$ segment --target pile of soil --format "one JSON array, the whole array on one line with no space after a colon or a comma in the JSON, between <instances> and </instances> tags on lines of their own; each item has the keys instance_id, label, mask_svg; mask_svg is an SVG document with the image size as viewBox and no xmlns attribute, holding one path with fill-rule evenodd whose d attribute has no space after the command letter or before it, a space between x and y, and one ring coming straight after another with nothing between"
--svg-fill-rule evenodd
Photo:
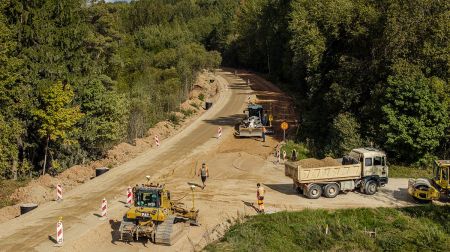
<instances>
[{"instance_id":1,"label":"pile of soil","mask_svg":"<svg viewBox=\"0 0 450 252\"><path fill-rule=\"evenodd\" d=\"M333 166L337 166L341 165L339 162L334 159L330 157L325 157L324 159L318 160L320 159L311 158L305 159L298 161L298 163L301 167L306 168L313 168L322 167Z\"/></svg>"}]
</instances>

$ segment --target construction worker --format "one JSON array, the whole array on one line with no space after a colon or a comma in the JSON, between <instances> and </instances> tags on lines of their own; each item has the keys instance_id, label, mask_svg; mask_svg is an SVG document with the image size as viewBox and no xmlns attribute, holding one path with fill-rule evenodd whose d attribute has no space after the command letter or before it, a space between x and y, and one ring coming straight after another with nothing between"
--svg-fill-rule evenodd
<instances>
[{"instance_id":1,"label":"construction worker","mask_svg":"<svg viewBox=\"0 0 450 252\"><path fill-rule=\"evenodd\" d=\"M297 153L296 149L293 149L292 151L291 160L293 161L297 161Z\"/></svg>"},{"instance_id":2,"label":"construction worker","mask_svg":"<svg viewBox=\"0 0 450 252\"><path fill-rule=\"evenodd\" d=\"M203 189L206 185L205 184L205 182L207 178L208 176L209 178L209 172L208 168L205 163L206 162L203 162L201 167L198 173L198 176L201 176L201 178L203 185Z\"/></svg>"},{"instance_id":3,"label":"construction worker","mask_svg":"<svg viewBox=\"0 0 450 252\"><path fill-rule=\"evenodd\" d=\"M267 131L265 127L263 125L262 130L262 142L265 142L266 134Z\"/></svg>"},{"instance_id":4,"label":"construction worker","mask_svg":"<svg viewBox=\"0 0 450 252\"><path fill-rule=\"evenodd\" d=\"M257 201L259 209L259 213L264 213L264 201L265 189L259 184L261 183L257 183Z\"/></svg>"}]
</instances>

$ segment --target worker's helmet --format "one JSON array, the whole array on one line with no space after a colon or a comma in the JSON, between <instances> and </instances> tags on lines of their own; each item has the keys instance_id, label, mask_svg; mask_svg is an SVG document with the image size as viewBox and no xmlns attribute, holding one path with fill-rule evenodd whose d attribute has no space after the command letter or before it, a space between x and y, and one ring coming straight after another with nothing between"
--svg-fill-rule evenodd
<instances>
[{"instance_id":1,"label":"worker's helmet","mask_svg":"<svg viewBox=\"0 0 450 252\"><path fill-rule=\"evenodd\" d=\"M202 165L205 165L205 161L204 162L203 160Z\"/></svg>"}]
</instances>

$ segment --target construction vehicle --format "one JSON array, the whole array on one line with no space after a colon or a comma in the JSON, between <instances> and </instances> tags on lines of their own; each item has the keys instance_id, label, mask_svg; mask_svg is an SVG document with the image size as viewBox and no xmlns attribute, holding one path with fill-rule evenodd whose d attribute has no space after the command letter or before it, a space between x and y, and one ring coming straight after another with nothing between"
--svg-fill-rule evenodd
<instances>
[{"instance_id":1,"label":"construction vehicle","mask_svg":"<svg viewBox=\"0 0 450 252\"><path fill-rule=\"evenodd\" d=\"M142 238L146 238L151 241L157 244L170 245L174 244L182 235L185 228L189 225L198 225L197 221L199 210L194 209L194 191L195 187L191 185L193 205L191 210L183 208L182 204L171 200L170 192L163 185L155 184L157 185L147 183L133 188L133 195L134 205L127 211L119 228L120 236L120 240L125 241L137 241Z\"/></svg>"},{"instance_id":2,"label":"construction vehicle","mask_svg":"<svg viewBox=\"0 0 450 252\"><path fill-rule=\"evenodd\" d=\"M317 199L322 195L328 198L335 198L341 191L346 192L358 189L363 193L370 195L375 194L380 186L383 186L388 183L388 169L385 152L372 148L358 148L351 151L349 155L339 160L341 164L336 166L316 167L309 168L303 167L297 162L285 162L285 175L293 179L293 186L296 191L311 199Z\"/></svg>"},{"instance_id":3,"label":"construction vehicle","mask_svg":"<svg viewBox=\"0 0 450 252\"><path fill-rule=\"evenodd\" d=\"M250 103L247 108L247 109L243 111L245 117L236 127L235 136L240 137L262 137L263 127L267 128L266 129L266 134L270 134L273 133L273 130L269 120L270 115L267 115L267 111L264 109L262 105Z\"/></svg>"},{"instance_id":4,"label":"construction vehicle","mask_svg":"<svg viewBox=\"0 0 450 252\"><path fill-rule=\"evenodd\" d=\"M409 179L408 184L408 192L415 200L425 202L429 202L433 200L438 200L444 195L449 195L450 191L450 182L449 178L450 172L450 160L435 160L433 166L433 178L431 179L422 178L414 179Z\"/></svg>"}]
</instances>

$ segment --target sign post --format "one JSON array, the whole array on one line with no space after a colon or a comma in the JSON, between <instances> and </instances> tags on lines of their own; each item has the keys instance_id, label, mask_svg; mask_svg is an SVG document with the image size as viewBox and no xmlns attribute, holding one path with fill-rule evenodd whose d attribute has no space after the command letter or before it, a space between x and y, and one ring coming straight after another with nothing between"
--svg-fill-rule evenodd
<instances>
[{"instance_id":1,"label":"sign post","mask_svg":"<svg viewBox=\"0 0 450 252\"><path fill-rule=\"evenodd\" d=\"M287 122L286 123L285 121L281 123L281 129L283 129L283 141L285 141L285 133L289 126Z\"/></svg>"}]
</instances>

